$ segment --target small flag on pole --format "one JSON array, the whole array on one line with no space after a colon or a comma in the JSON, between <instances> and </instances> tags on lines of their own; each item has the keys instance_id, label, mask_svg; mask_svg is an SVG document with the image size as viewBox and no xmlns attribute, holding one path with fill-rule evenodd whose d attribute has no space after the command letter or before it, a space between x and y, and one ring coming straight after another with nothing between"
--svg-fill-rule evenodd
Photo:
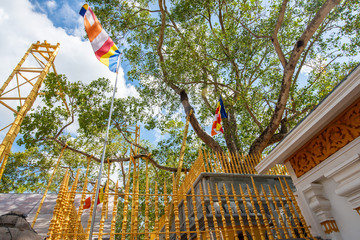
<instances>
[{"instance_id":1,"label":"small flag on pole","mask_svg":"<svg viewBox=\"0 0 360 240\"><path fill-rule=\"evenodd\" d=\"M83 207L83 209L89 209L91 205L91 199L89 196L85 201Z\"/></svg>"},{"instance_id":2,"label":"small flag on pole","mask_svg":"<svg viewBox=\"0 0 360 240\"><path fill-rule=\"evenodd\" d=\"M92 10L88 5L89 4L84 4L79 13L80 15L84 17L84 21L85 29L87 33L93 49L98 60L104 64L108 67L110 71L115 72L117 71L117 63L120 53L118 49L112 40L108 35L103 29L100 23Z\"/></svg>"},{"instance_id":3,"label":"small flag on pole","mask_svg":"<svg viewBox=\"0 0 360 240\"><path fill-rule=\"evenodd\" d=\"M217 104L214 121L213 124L211 132L211 136L213 136L221 132L222 133L224 133L221 123L221 119L223 118L227 118L227 114L222 100L221 95L220 98Z\"/></svg>"},{"instance_id":4,"label":"small flag on pole","mask_svg":"<svg viewBox=\"0 0 360 240\"><path fill-rule=\"evenodd\" d=\"M105 185L102 189L99 190L99 195L97 201L97 205L103 202L103 199L106 187L106 182ZM91 197L87 197L89 198L85 199L84 206L83 204L83 209L89 209L91 206Z\"/></svg>"},{"instance_id":5,"label":"small flag on pole","mask_svg":"<svg viewBox=\"0 0 360 240\"><path fill-rule=\"evenodd\" d=\"M104 196L106 187L106 182L103 188L99 190L99 194L98 198L97 203L98 204L102 203L103 201Z\"/></svg>"}]
</instances>

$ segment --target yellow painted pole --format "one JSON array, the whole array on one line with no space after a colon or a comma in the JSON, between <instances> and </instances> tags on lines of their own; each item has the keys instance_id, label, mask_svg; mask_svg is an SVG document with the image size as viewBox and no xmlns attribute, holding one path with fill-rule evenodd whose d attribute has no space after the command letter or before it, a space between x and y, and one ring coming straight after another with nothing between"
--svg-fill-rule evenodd
<instances>
[{"instance_id":1,"label":"yellow painted pole","mask_svg":"<svg viewBox=\"0 0 360 240\"><path fill-rule=\"evenodd\" d=\"M272 228L276 229L275 230L276 235L276 239L280 239L281 237L281 235L279 231L278 223L277 223L275 218L274 215L273 211L270 204L269 199L265 190L262 184L261 187L264 199L265 199L266 204L268 207L269 212L271 220L273 224Z\"/></svg>"},{"instance_id":2,"label":"yellow painted pole","mask_svg":"<svg viewBox=\"0 0 360 240\"><path fill-rule=\"evenodd\" d=\"M231 184L231 188L234 196L234 200L237 213L238 211L238 216L240 224L241 229L244 237L244 240L248 240L248 238L246 232L245 226L241 213L242 213L240 207L240 203L238 199L238 195L236 195L236 192L234 188L233 184Z\"/></svg>"},{"instance_id":3,"label":"yellow painted pole","mask_svg":"<svg viewBox=\"0 0 360 240\"><path fill-rule=\"evenodd\" d=\"M229 239L229 234L227 228L227 224L226 222L224 210L222 206L222 198L221 200L222 195L220 195L219 190L217 184L215 184L215 186L218 202L219 207L220 211L221 217L223 228L223 230L225 234L225 239Z\"/></svg>"},{"instance_id":4,"label":"yellow painted pole","mask_svg":"<svg viewBox=\"0 0 360 240\"><path fill-rule=\"evenodd\" d=\"M114 240L115 236L116 219L117 215L117 211L118 197L118 182L117 180L115 188L114 203L112 217L111 226L110 239L113 240Z\"/></svg>"},{"instance_id":5,"label":"yellow painted pole","mask_svg":"<svg viewBox=\"0 0 360 240\"><path fill-rule=\"evenodd\" d=\"M230 215L231 226L233 230L233 231L234 239L237 235L235 220L233 214L233 212L231 206L230 200L226 187L225 183L223 183L224 195L225 195L226 203L228 207L228 212L229 210L228 214Z\"/></svg>"},{"instance_id":6,"label":"yellow painted pole","mask_svg":"<svg viewBox=\"0 0 360 240\"><path fill-rule=\"evenodd\" d=\"M40 202L39 206L32 223L31 227L33 228L36 222L37 218L42 206L45 199L48 191L50 187L54 176L57 170L57 169L67 145L65 145L62 149L59 157L53 171L48 183L47 188L46 188L42 198Z\"/></svg>"},{"instance_id":7,"label":"yellow painted pole","mask_svg":"<svg viewBox=\"0 0 360 240\"><path fill-rule=\"evenodd\" d=\"M253 187L256 198L257 201L260 208L261 215L263 219L264 225L265 223L266 230L269 234L269 236L270 240L274 240L272 233L271 235L270 225L266 215L265 208L263 206L262 200L258 190L255 184L253 177L251 177Z\"/></svg>"},{"instance_id":8,"label":"yellow painted pole","mask_svg":"<svg viewBox=\"0 0 360 240\"><path fill-rule=\"evenodd\" d=\"M253 211L255 216L256 224L259 231L261 240L265 240L265 238L263 230L261 224L260 219L258 215L258 211L257 211L253 196L252 195L251 191L247 183L246 185L249 197L250 202L252 206Z\"/></svg>"},{"instance_id":9,"label":"yellow painted pole","mask_svg":"<svg viewBox=\"0 0 360 240\"><path fill-rule=\"evenodd\" d=\"M200 194L201 204L204 221L205 231L205 239L211 239L210 234L209 234L211 231L209 227L209 223L208 223L206 207L204 197L204 192L202 188L202 184L199 184L199 188Z\"/></svg>"},{"instance_id":10,"label":"yellow painted pole","mask_svg":"<svg viewBox=\"0 0 360 240\"><path fill-rule=\"evenodd\" d=\"M254 228L250 214L244 192L242 189L241 184L239 184L240 194L242 198L243 203L246 215L247 215L247 219L249 227L250 227L251 235L253 239L256 239ZM246 233L247 232L244 232L244 236Z\"/></svg>"},{"instance_id":11,"label":"yellow painted pole","mask_svg":"<svg viewBox=\"0 0 360 240\"><path fill-rule=\"evenodd\" d=\"M191 194L193 209L194 216L195 226L197 237L198 238L200 238L201 234L200 233L199 221L198 216L197 206L196 201L195 190L192 184L191 187Z\"/></svg>"},{"instance_id":12,"label":"yellow painted pole","mask_svg":"<svg viewBox=\"0 0 360 240\"><path fill-rule=\"evenodd\" d=\"M216 236L216 239L220 239L219 227L218 226L216 215L216 211L215 211L213 198L209 182L208 184L208 190L209 198L211 209L211 211L213 219L213 224Z\"/></svg>"}]
</instances>

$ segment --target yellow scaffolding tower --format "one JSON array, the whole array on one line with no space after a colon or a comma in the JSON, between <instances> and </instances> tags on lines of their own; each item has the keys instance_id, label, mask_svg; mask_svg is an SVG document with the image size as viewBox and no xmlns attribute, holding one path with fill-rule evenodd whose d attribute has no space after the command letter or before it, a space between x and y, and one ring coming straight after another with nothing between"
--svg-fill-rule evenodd
<instances>
[{"instance_id":1,"label":"yellow scaffolding tower","mask_svg":"<svg viewBox=\"0 0 360 240\"><path fill-rule=\"evenodd\" d=\"M30 110L36 99L40 88L51 67L53 67L54 72L56 72L54 65L54 60L58 52L60 44L52 45L45 41L42 43L39 42L32 44L18 64L0 89L0 105L4 106L15 115L14 121L1 129L0 132L9 129L0 146L0 180L1 180L12 145L20 129L21 124L27 113ZM33 64L37 63L37 67L29 66L28 65ZM29 58L30 55L34 58Z\"/></svg>"}]
</instances>

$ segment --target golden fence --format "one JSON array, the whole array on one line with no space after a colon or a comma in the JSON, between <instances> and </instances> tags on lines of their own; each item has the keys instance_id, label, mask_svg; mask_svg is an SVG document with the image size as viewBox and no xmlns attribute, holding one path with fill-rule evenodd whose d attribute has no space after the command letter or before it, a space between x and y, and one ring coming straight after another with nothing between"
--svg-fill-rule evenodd
<instances>
[{"instance_id":1,"label":"golden fence","mask_svg":"<svg viewBox=\"0 0 360 240\"><path fill-rule=\"evenodd\" d=\"M293 192L293 188L289 176L257 175L251 167L257 163L256 158L241 158L240 156L211 154L201 150L191 169L184 178L180 188L176 190L174 174L171 181L162 182L154 180L150 170L151 166L141 166L135 161L130 161L126 184L119 193L117 182L113 192L109 192L109 185L107 181L104 200L99 206L98 217L93 236L99 239L234 239L285 239L308 238L312 237L296 202ZM78 180L80 172L78 171L75 179L71 181L68 172L60 187L57 202L48 232L49 239L88 239L94 203L93 198L90 209L84 210L83 205L87 195L95 196L95 191L87 192L87 179L79 192ZM81 200L75 200L76 194L81 195ZM272 172L278 171L286 171L278 168ZM83 219L84 211L88 217ZM145 178L139 175L145 173Z\"/></svg>"},{"instance_id":2,"label":"golden fence","mask_svg":"<svg viewBox=\"0 0 360 240\"><path fill-rule=\"evenodd\" d=\"M221 173L244 174L258 174L255 167L262 159L261 155L249 156L245 156L241 154L223 153L213 153L200 150L198 156L197 160L193 163L191 169L188 174L184 177L183 181L179 188L180 196L188 190L188 186L190 186L202 172L215 173ZM284 165L276 165L267 172L266 175L289 175L287 170Z\"/></svg>"}]
</instances>

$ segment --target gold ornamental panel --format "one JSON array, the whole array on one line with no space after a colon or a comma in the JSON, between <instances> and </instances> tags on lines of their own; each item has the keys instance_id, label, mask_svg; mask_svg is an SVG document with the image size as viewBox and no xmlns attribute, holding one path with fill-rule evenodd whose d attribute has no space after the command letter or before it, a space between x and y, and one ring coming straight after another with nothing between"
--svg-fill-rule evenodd
<instances>
[{"instance_id":1,"label":"gold ornamental panel","mask_svg":"<svg viewBox=\"0 0 360 240\"><path fill-rule=\"evenodd\" d=\"M350 142L360 136L360 98L344 111L333 121L310 140L287 160L291 165L295 172L298 178L319 164L333 154Z\"/></svg>"}]
</instances>

